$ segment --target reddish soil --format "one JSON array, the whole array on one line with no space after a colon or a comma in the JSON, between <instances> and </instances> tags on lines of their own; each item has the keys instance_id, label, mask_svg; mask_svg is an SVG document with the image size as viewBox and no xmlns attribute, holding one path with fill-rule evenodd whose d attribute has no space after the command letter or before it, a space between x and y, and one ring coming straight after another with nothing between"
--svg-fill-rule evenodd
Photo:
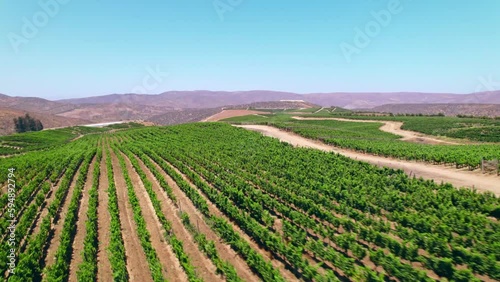
<instances>
[{"instance_id":1,"label":"reddish soil","mask_svg":"<svg viewBox=\"0 0 500 282\"><path fill-rule=\"evenodd\" d=\"M162 211L165 216L171 223L173 232L179 240L183 240L184 251L189 257L199 276L205 281L224 281L221 277L216 274L216 266L199 250L190 233L187 231L182 223L177 211L174 207L174 203L163 197L158 197L162 204ZM156 192L160 189L157 185ZM142 192L146 194L146 191Z\"/></svg>"},{"instance_id":2,"label":"reddish soil","mask_svg":"<svg viewBox=\"0 0 500 282\"><path fill-rule=\"evenodd\" d=\"M235 117L250 115L255 114L267 114L269 113L259 111L245 110L224 110L214 115L203 120L205 122L213 122L228 118Z\"/></svg>"},{"instance_id":3,"label":"reddish soil","mask_svg":"<svg viewBox=\"0 0 500 282\"><path fill-rule=\"evenodd\" d=\"M139 176L126 156L122 154L126 161L127 170L130 177L140 204L143 217L146 222L146 226L151 236L150 239L153 247L157 253L160 261L163 266L163 276L173 281L187 281L187 277L183 271L171 247L165 237L165 232L154 210L154 208L147 192ZM166 204L162 202L163 206ZM207 277L208 279L212 277Z\"/></svg>"},{"instance_id":4,"label":"reddish soil","mask_svg":"<svg viewBox=\"0 0 500 282\"><path fill-rule=\"evenodd\" d=\"M43 219L47 214L48 212L48 208L53 200L55 196L55 192L58 188L58 185L54 186L53 184L50 191L47 194L44 202L39 208L39 210L32 224L25 237L20 243L21 248L19 250L24 251L26 240L30 238L29 237L30 235L38 233L41 224Z\"/></svg>"},{"instance_id":5,"label":"reddish soil","mask_svg":"<svg viewBox=\"0 0 500 282\"><path fill-rule=\"evenodd\" d=\"M97 281L112 281L113 276L107 250L110 243L110 215L108 209L108 195L107 190L109 186L108 176L108 172L106 164L106 155L103 147L103 155L101 160L98 193L98 241L99 243L97 255L97 260L98 270Z\"/></svg>"},{"instance_id":6,"label":"reddish soil","mask_svg":"<svg viewBox=\"0 0 500 282\"><path fill-rule=\"evenodd\" d=\"M76 273L80 264L82 263L83 259L82 255L84 244L83 244L86 233L86 227L87 215L89 199L89 190L91 189L93 181L93 171L96 164L95 160L90 164L85 184L82 191L82 197L80 201L80 205L78 213L78 218L76 230L76 234L74 238L73 245L72 259L70 265L70 270L69 281L77 281Z\"/></svg>"},{"instance_id":7,"label":"reddish soil","mask_svg":"<svg viewBox=\"0 0 500 282\"><path fill-rule=\"evenodd\" d=\"M135 222L133 220L133 212L128 197L126 184L124 178L117 156L111 151L111 155L113 166L114 177L118 199L118 204L120 212L120 220L122 228L122 233L124 237L124 243L127 269L131 281L152 281L152 277L150 272L148 263L143 249L137 234Z\"/></svg>"},{"instance_id":8,"label":"reddish soil","mask_svg":"<svg viewBox=\"0 0 500 282\"><path fill-rule=\"evenodd\" d=\"M186 181L190 184L190 186L197 190L200 195L207 202L210 213L218 217L224 218L230 223L233 228L240 236L243 239L258 253L269 260L270 260L274 268L278 269L284 278L288 281L296 281L297 277L292 273L286 269L283 263L275 259L273 259L273 255L269 252L262 248L254 241L242 230L228 218L209 200L206 197L189 179L176 168L170 164L166 163L170 166Z\"/></svg>"},{"instance_id":9,"label":"reddish soil","mask_svg":"<svg viewBox=\"0 0 500 282\"><path fill-rule=\"evenodd\" d=\"M172 190L177 199L177 206L183 209L181 210L188 214L192 224L198 228L201 233L205 234L207 239L213 241L219 254L220 258L229 262L234 266L239 277L246 281L258 281L259 277L255 275L242 258L227 244L222 243L220 238L207 224L204 217L192 203L186 195L182 192L173 179L169 176L155 163L151 160L156 168L163 176ZM165 202L175 205L169 198L167 194L159 185L157 181L149 170L140 162L142 168L146 173L149 179L155 179L153 187ZM178 207L176 211L180 211Z\"/></svg>"},{"instance_id":10,"label":"reddish soil","mask_svg":"<svg viewBox=\"0 0 500 282\"><path fill-rule=\"evenodd\" d=\"M52 229L53 235L48 244L49 247L45 259L45 266L47 267L51 265L55 262L55 254L60 244L60 235L62 231L64 223L71 199L76 185L76 181L81 173L81 166L78 171L73 178L72 183L71 183L67 194L64 200L60 209L59 217L53 221L52 225Z\"/></svg>"},{"instance_id":11,"label":"reddish soil","mask_svg":"<svg viewBox=\"0 0 500 282\"><path fill-rule=\"evenodd\" d=\"M97 241L100 243L97 251L97 281L109 281L113 280L113 273L109 259L107 250L109 245L110 229L110 224L111 218L108 209L108 193L105 191L109 188L108 173L108 169L106 166L106 155L103 147L103 153L101 161L101 172L99 176L98 198L97 215Z\"/></svg>"}]
</instances>

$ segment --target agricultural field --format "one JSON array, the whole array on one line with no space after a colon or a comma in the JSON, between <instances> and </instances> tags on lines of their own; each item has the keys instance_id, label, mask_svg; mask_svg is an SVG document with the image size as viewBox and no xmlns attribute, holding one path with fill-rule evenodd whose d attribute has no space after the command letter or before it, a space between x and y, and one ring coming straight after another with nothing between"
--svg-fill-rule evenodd
<instances>
[{"instance_id":1,"label":"agricultural field","mask_svg":"<svg viewBox=\"0 0 500 282\"><path fill-rule=\"evenodd\" d=\"M500 199L491 193L481 193L406 175L403 171L378 167L333 153L295 147L272 138L224 123L198 123L165 127L141 127L85 133L78 138L33 150L25 149L23 154L3 158L0 163L2 248L0 266L7 281L500 281ZM350 139L373 137L389 142L397 137L377 132L374 124L358 124ZM283 122L286 117L253 117ZM331 127L327 121L314 126ZM304 125L312 121L288 121Z\"/></svg>"},{"instance_id":2,"label":"agricultural field","mask_svg":"<svg viewBox=\"0 0 500 282\"><path fill-rule=\"evenodd\" d=\"M323 112L315 115L323 117L342 116L351 119L391 121L397 121L404 122L403 129L419 132L430 135L443 136L453 138L468 139L473 141L490 142L500 143L500 119L472 117L456 117L434 116L377 116L357 115L353 113L344 112L340 113L330 112L327 113Z\"/></svg>"},{"instance_id":3,"label":"agricultural field","mask_svg":"<svg viewBox=\"0 0 500 282\"><path fill-rule=\"evenodd\" d=\"M54 129L48 129L41 131L21 133L4 136L0 136L0 156L18 154L26 152L40 150L57 147L77 139L88 134L97 134L122 129L141 127L142 125L138 123L130 122L131 123L114 124L103 127L94 127L78 126Z\"/></svg>"},{"instance_id":4,"label":"agricultural field","mask_svg":"<svg viewBox=\"0 0 500 282\"><path fill-rule=\"evenodd\" d=\"M379 130L382 125L382 121L391 121L391 117L375 117L335 115L335 118L345 118L341 120L327 120L333 115L321 116L324 120L313 120L319 116L301 115L302 119L298 120L287 114L268 114L270 115L234 117L223 121L235 124L255 124L268 125L292 132L304 137L316 140L339 147L379 156L441 164L452 165L458 168L467 168L471 170L480 169L481 160L500 160L500 142L473 142L469 140L457 138L442 142L447 144L429 144L400 140L401 136ZM408 129L423 133L450 130L457 120L463 120L459 118L436 117L395 117L392 121L403 121L402 129ZM482 122L483 127L493 128L490 133L498 131L500 125L498 121L489 119L464 119L464 121L472 120L478 123ZM356 122L356 121L370 119L381 123ZM438 123L435 119L442 119L449 122Z\"/></svg>"}]
</instances>

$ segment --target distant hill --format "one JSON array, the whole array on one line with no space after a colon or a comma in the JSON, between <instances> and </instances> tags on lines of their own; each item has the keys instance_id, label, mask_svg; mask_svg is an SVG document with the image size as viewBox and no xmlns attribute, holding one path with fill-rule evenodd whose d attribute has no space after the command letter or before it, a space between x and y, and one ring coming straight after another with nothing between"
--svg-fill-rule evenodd
<instances>
[{"instance_id":1,"label":"distant hill","mask_svg":"<svg viewBox=\"0 0 500 282\"><path fill-rule=\"evenodd\" d=\"M325 106L337 106L349 109L371 108L387 104L446 104L450 103L455 104L500 104L500 91L493 91L491 92L484 92L469 94L454 94L432 93L407 92L393 93L333 93L305 94L304 99L310 102Z\"/></svg>"},{"instance_id":2,"label":"distant hill","mask_svg":"<svg viewBox=\"0 0 500 282\"><path fill-rule=\"evenodd\" d=\"M28 113L34 118L40 120L45 128L63 127L87 124L90 122L87 120L78 119L62 117L45 113L29 112L21 110L6 108L0 108L0 135L4 135L11 134L15 132L13 119L18 117L23 116Z\"/></svg>"},{"instance_id":3,"label":"distant hill","mask_svg":"<svg viewBox=\"0 0 500 282\"><path fill-rule=\"evenodd\" d=\"M58 113L68 111L77 107L70 104L52 101L41 98L33 97L13 97L2 94L0 94L0 105L5 108L16 109L25 111L29 111L41 113L57 114Z\"/></svg>"},{"instance_id":4,"label":"distant hill","mask_svg":"<svg viewBox=\"0 0 500 282\"><path fill-rule=\"evenodd\" d=\"M119 94L73 99L59 100L58 102L66 104L124 104L147 105L174 108L178 109L185 108L214 108L232 105L240 105L258 102L265 102L285 100L301 100L322 106L337 106L349 109L370 108L387 104L430 104L434 103L481 104L500 104L500 91L484 92L469 94L420 93L416 92L381 93L329 93L299 94L287 92L267 91L238 91L234 92L220 91L206 91L172 91L155 95Z\"/></svg>"},{"instance_id":5,"label":"distant hill","mask_svg":"<svg viewBox=\"0 0 500 282\"><path fill-rule=\"evenodd\" d=\"M441 113L450 116L462 115L485 116L493 117L500 116L500 104L387 104L369 109L369 111L382 112L398 114L398 113L405 114L416 114L420 113L425 114L437 114Z\"/></svg>"},{"instance_id":6,"label":"distant hill","mask_svg":"<svg viewBox=\"0 0 500 282\"><path fill-rule=\"evenodd\" d=\"M294 109L313 108L317 108L321 106L307 102L303 100L282 100L280 101L258 102L247 104L223 107L226 109Z\"/></svg>"},{"instance_id":7,"label":"distant hill","mask_svg":"<svg viewBox=\"0 0 500 282\"><path fill-rule=\"evenodd\" d=\"M118 104L114 103L112 104L84 104L78 105L72 110L56 114L59 116L72 118L85 119L94 122L106 122L128 120L145 120L152 116L158 115L175 110L173 108L165 107L136 104Z\"/></svg>"},{"instance_id":8,"label":"distant hill","mask_svg":"<svg viewBox=\"0 0 500 282\"><path fill-rule=\"evenodd\" d=\"M201 121L205 119L222 111L222 108L210 108L208 109L186 109L173 111L153 116L146 119L146 121L152 122L159 125L169 125Z\"/></svg>"},{"instance_id":9,"label":"distant hill","mask_svg":"<svg viewBox=\"0 0 500 282\"><path fill-rule=\"evenodd\" d=\"M60 100L57 102L75 104L104 104L108 103L117 104L135 104L161 106L180 109L183 108L214 108L231 105L238 105L259 102L286 100L300 100L305 98L301 95L287 92L265 91L240 91L236 92L216 91L171 91L156 95L144 94L116 94L101 96L73 99Z\"/></svg>"},{"instance_id":10,"label":"distant hill","mask_svg":"<svg viewBox=\"0 0 500 282\"><path fill-rule=\"evenodd\" d=\"M398 93L327 93L301 94L286 92L258 90L252 91L201 91L172 91L159 94L114 94L101 96L53 101L34 97L13 97L0 94L0 105L6 108L23 111L51 115L80 120L85 120L93 122L102 122L126 120L147 120L153 118L160 120L184 120L185 118L172 118L177 114L186 117L187 112L181 110L190 109L191 113L195 109L212 109L224 107L238 106L250 108L302 108L322 106L327 108L332 106L352 109L373 108L388 104L500 104L500 91L484 92L464 95L454 94L402 92ZM470 106L465 108L449 109L450 114L470 108L472 112L462 112L462 114L490 113L486 108L474 110ZM283 100L290 101L275 104ZM196 112L195 116L203 116ZM295 102L301 99L305 102ZM398 111L385 108L389 111ZM165 117L160 116L167 113Z\"/></svg>"}]
</instances>

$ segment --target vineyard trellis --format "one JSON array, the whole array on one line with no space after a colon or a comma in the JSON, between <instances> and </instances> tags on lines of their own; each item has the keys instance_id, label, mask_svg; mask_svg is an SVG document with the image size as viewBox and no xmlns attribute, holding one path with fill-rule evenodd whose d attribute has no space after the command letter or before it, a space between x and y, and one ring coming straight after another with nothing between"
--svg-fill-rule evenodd
<instances>
[{"instance_id":1,"label":"vineyard trellis","mask_svg":"<svg viewBox=\"0 0 500 282\"><path fill-rule=\"evenodd\" d=\"M181 273L190 281L207 281L207 276L227 281L242 281L241 268L224 253L230 248L249 271L263 281L343 281L433 281L443 279L458 281L500 280L500 199L491 193L483 193L410 177L400 171L377 167L335 154L293 147L270 138L225 124L208 123L183 125L161 128L141 128L86 136L62 146L8 158L0 166L4 169L15 166L21 187L16 195L18 225L16 231L17 273L8 277L9 281L26 281L30 280L61 281L73 279L97 280L98 254L103 247L98 241L103 232L109 233L109 245L106 250L111 268L108 278L120 281L132 280L128 241L137 237L138 252L144 253L144 261L138 262L149 271L146 276L154 281L166 281ZM179 267L168 268L178 273L166 272L159 253L157 236L159 231L164 244L173 250L171 260L177 262ZM82 213L87 214L82 254L77 254L73 248L76 233L84 231L76 227ZM210 275L199 270L191 254L199 255L214 266ZM99 229L99 205L104 205L110 219L109 231ZM47 248L57 239L56 260L47 260ZM83 206L80 201L86 182L89 188L88 205ZM5 255L9 251L3 235L0 252ZM82 256L81 264L75 265L72 256ZM0 218L0 227L5 232L7 223ZM8 267L4 262L0 266L5 276ZM109 198L107 202L99 198L103 191ZM213 240L203 233L208 228ZM127 227L131 234L124 234L124 223ZM178 195L185 199L181 207ZM186 249L187 242L196 248ZM105 188L100 179L108 180ZM54 239L56 226L60 231ZM200 220L204 228L198 227Z\"/></svg>"},{"instance_id":2,"label":"vineyard trellis","mask_svg":"<svg viewBox=\"0 0 500 282\"><path fill-rule=\"evenodd\" d=\"M496 175L500 175L500 163L498 159L490 160L481 159L481 172L484 173L495 173Z\"/></svg>"}]
</instances>

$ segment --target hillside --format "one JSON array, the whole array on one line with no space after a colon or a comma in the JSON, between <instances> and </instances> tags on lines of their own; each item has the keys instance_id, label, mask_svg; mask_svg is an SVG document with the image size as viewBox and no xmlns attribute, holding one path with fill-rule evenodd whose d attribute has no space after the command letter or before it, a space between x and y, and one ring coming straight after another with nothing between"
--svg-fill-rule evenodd
<instances>
[{"instance_id":1,"label":"hillside","mask_svg":"<svg viewBox=\"0 0 500 282\"><path fill-rule=\"evenodd\" d=\"M40 113L93 122L102 122L122 120L157 120L170 125L170 121L192 120L188 112L179 112L184 109L212 109L224 107L228 108L232 107L262 109L281 108L286 109L295 108L326 107L334 106L349 109L366 109L389 104L393 106L374 109L378 111L399 112L405 113L415 109L419 112L430 113L443 110L451 114L496 115L498 106L479 106L475 104L500 104L500 91L489 92L461 95L456 94L422 93L403 92L397 93L332 93L300 94L285 92L255 90L257 91L238 91L234 92L220 91L172 91L155 95L119 94L54 101L32 97L11 97L0 93L0 102L3 107L23 111ZM467 104L470 106L443 106L443 104ZM302 100L305 102L275 102L283 100ZM204 119L203 114L195 113L194 116ZM439 104L428 108L424 105ZM401 108L393 105L404 104ZM72 120L68 124L75 124ZM178 118L174 115L183 116ZM415 103L419 105L414 108ZM10 122L10 117L6 120Z\"/></svg>"},{"instance_id":2,"label":"hillside","mask_svg":"<svg viewBox=\"0 0 500 282\"><path fill-rule=\"evenodd\" d=\"M450 104L500 104L500 91L494 91L492 92L483 92L468 94L454 94L432 93L405 92L393 93L331 93L309 94L305 95L304 99L310 102L318 104L322 106L338 106L349 109L371 108L387 104Z\"/></svg>"},{"instance_id":3,"label":"hillside","mask_svg":"<svg viewBox=\"0 0 500 282\"><path fill-rule=\"evenodd\" d=\"M4 94L0 94L0 106L7 108L21 110L31 112L54 114L71 110L77 107L70 104L52 101L46 99L34 97L12 97Z\"/></svg>"},{"instance_id":4,"label":"hillside","mask_svg":"<svg viewBox=\"0 0 500 282\"><path fill-rule=\"evenodd\" d=\"M307 102L303 100L282 100L280 101L258 102L251 103L247 104L231 106L225 107L225 109L296 109L315 108L319 108L320 106Z\"/></svg>"},{"instance_id":5,"label":"hillside","mask_svg":"<svg viewBox=\"0 0 500 282\"><path fill-rule=\"evenodd\" d=\"M71 118L86 119L95 122L102 122L126 120L145 120L152 116L162 114L166 112L173 111L174 109L166 107L152 106L137 104L118 104L114 103L112 104L88 104L76 105L76 108L66 112L59 113L58 116L61 116Z\"/></svg>"},{"instance_id":6,"label":"hillside","mask_svg":"<svg viewBox=\"0 0 500 282\"><path fill-rule=\"evenodd\" d=\"M220 91L172 91L154 95L124 94L116 94L101 96L61 100L57 102L76 105L87 104L127 104L146 105L176 108L213 108L234 105L240 105L253 103L286 100L302 100L322 106L337 106L351 109L370 108L387 104L425 104L442 103L500 104L500 91L484 92L468 94L400 92L396 93L344 93L340 92L334 93L324 93L300 94L288 92L266 91L254 90L256 91L238 91L234 92Z\"/></svg>"},{"instance_id":7,"label":"hillside","mask_svg":"<svg viewBox=\"0 0 500 282\"><path fill-rule=\"evenodd\" d=\"M499 281L497 244L500 203L497 175L488 176L454 168L465 154L468 162L483 158L484 150L475 152L468 146L442 145L440 154L432 153L433 158L456 157L455 161L445 166L428 164L342 150L273 127L263 126L244 127L278 138L271 138L223 123L197 123L166 127L144 127L118 131L83 127L76 139L72 129L52 130L16 136L9 141L27 141L44 134L45 140L24 149L25 154L12 155L2 159L0 181L3 191L0 200L22 208L9 210L6 204L2 212L15 215L19 222L13 232L9 217L0 217L0 224L8 236L1 237L0 252L17 255L16 273L8 279L15 281L128 281L185 281L478 281ZM395 135L376 133L378 124L359 123L366 131L346 123L344 141L355 140L352 134L376 134L389 144ZM399 146L395 151L409 158L416 151L429 154L427 149L409 150ZM298 122L302 133L307 129L317 133L320 125ZM9 182L25 183L18 193L7 192ZM491 146L481 145L492 154L498 156L500 151ZM12 269L8 263L0 264L2 274ZM12 241L19 247L16 254L7 243ZM482 194L476 188L491 192ZM463 186L476 189L456 189ZM296 148L292 144L311 149Z\"/></svg>"},{"instance_id":8,"label":"hillside","mask_svg":"<svg viewBox=\"0 0 500 282\"><path fill-rule=\"evenodd\" d=\"M404 114L416 114L421 113L426 115L443 113L448 116L465 115L495 117L500 115L500 104L389 104L372 108L370 111L393 113L395 114L399 113Z\"/></svg>"},{"instance_id":9,"label":"hillside","mask_svg":"<svg viewBox=\"0 0 500 282\"><path fill-rule=\"evenodd\" d=\"M304 99L301 95L293 93L270 91L240 91L236 92L218 91L171 91L160 94L154 95L124 94L115 94L102 96L62 100L58 102L76 104L104 104L108 103L129 104L135 104L161 106L176 108L213 108L231 105L238 105L264 101L295 100Z\"/></svg>"},{"instance_id":10,"label":"hillside","mask_svg":"<svg viewBox=\"0 0 500 282\"><path fill-rule=\"evenodd\" d=\"M211 109L186 109L174 111L169 112L153 116L146 119L146 121L152 122L156 124L163 125L169 125L186 123L191 122L197 122L216 114L222 110L221 108L213 108Z\"/></svg>"},{"instance_id":11,"label":"hillside","mask_svg":"<svg viewBox=\"0 0 500 282\"><path fill-rule=\"evenodd\" d=\"M64 127L69 126L80 125L88 123L90 121L79 119L62 117L43 113L31 112L7 108L0 108L0 135L5 135L10 134L15 132L14 127L13 119L20 116L24 116L27 112L33 117L40 120L45 128Z\"/></svg>"}]
</instances>

